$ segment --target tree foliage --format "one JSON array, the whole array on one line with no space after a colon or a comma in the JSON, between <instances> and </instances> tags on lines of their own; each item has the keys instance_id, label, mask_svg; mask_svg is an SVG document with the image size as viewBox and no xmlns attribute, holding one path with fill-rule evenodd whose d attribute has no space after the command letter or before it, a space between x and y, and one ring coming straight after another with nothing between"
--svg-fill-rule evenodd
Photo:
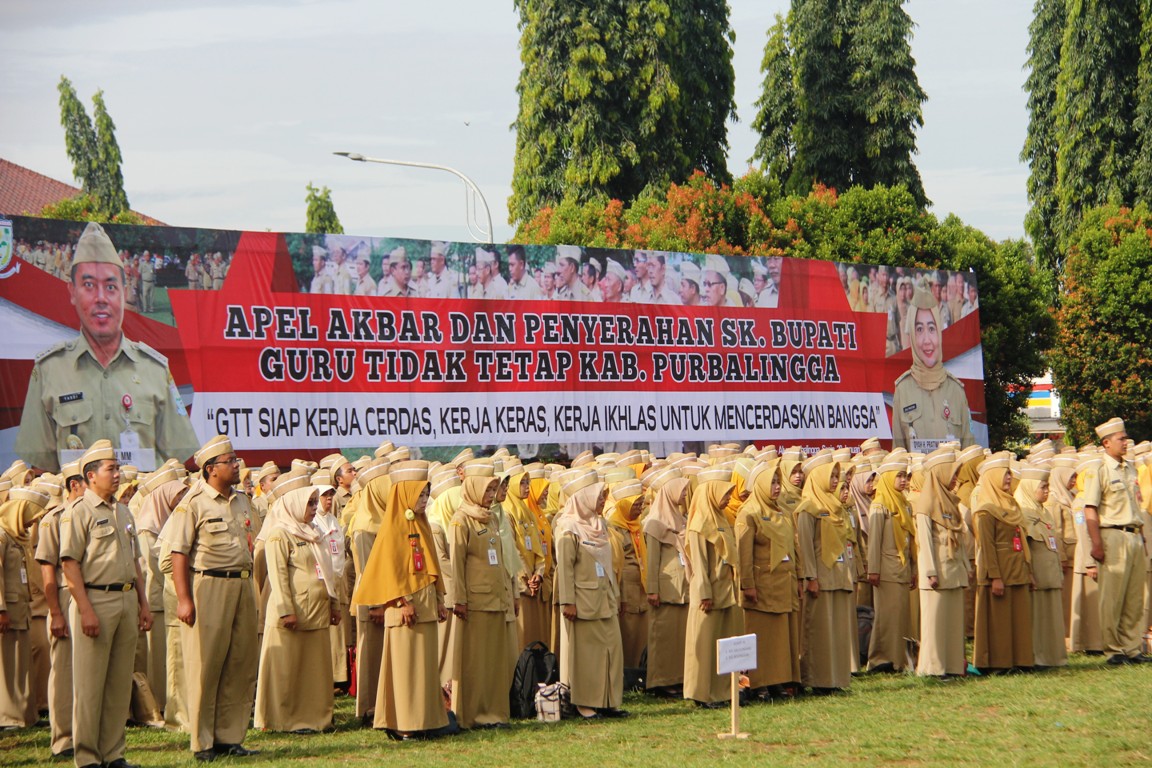
<instances>
[{"instance_id":1,"label":"tree foliage","mask_svg":"<svg viewBox=\"0 0 1152 768\"><path fill-rule=\"evenodd\" d=\"M591 0L578 4L557 0L515 0L520 19L522 68L518 84L519 110L514 126L517 135L512 197L509 201L510 222L525 222L541 208L568 200L575 204L615 198L629 201L647 187L685 180L696 168L719 180L728 180L726 122L734 113L734 76L727 4L721 0Z\"/></svg>"},{"instance_id":2,"label":"tree foliage","mask_svg":"<svg viewBox=\"0 0 1152 768\"><path fill-rule=\"evenodd\" d=\"M918 171L911 157L916 153L915 130L923 124L921 105L927 98L918 81L910 46L913 23L903 8L903 0L793 0L786 22L778 18L770 30L761 69L765 76L755 126L761 138L753 158L791 190L804 193L815 183L843 190L855 185L905 185L921 207L928 203Z\"/></svg>"},{"instance_id":3,"label":"tree foliage","mask_svg":"<svg viewBox=\"0 0 1152 768\"><path fill-rule=\"evenodd\" d=\"M307 207L305 229L305 233L328 234L343 234L344 230L336 213L331 197L331 190L326 186L319 188L315 187L309 182L306 187L307 191L306 199Z\"/></svg>"},{"instance_id":4,"label":"tree foliage","mask_svg":"<svg viewBox=\"0 0 1152 768\"><path fill-rule=\"evenodd\" d=\"M1056 268L1060 260L1054 228L1058 205L1056 197L1058 132L1056 123L1057 87L1066 17L1066 0L1035 0L1033 21L1029 25L1028 66L1029 71L1025 85L1029 123L1021 159L1028 163L1030 170L1027 189L1032 206L1025 218L1025 228L1031 238L1039 260L1050 268Z\"/></svg>"},{"instance_id":5,"label":"tree foliage","mask_svg":"<svg viewBox=\"0 0 1152 768\"><path fill-rule=\"evenodd\" d=\"M106 108L102 90L93 96L95 123L89 116L70 81L63 75L58 86L61 123L64 128L66 150L73 165L73 175L80 183L86 196L79 208L87 208L103 220L111 220L129 210L129 203L125 192L121 168L122 156L115 135L115 126Z\"/></svg>"},{"instance_id":6,"label":"tree foliage","mask_svg":"<svg viewBox=\"0 0 1152 768\"><path fill-rule=\"evenodd\" d=\"M47 205L35 215L45 218L79 221L92 221L100 223L109 223L143 225L149 224L140 215L126 208L114 214L109 214L105 208L91 195L87 193L81 193L80 195Z\"/></svg>"},{"instance_id":7,"label":"tree foliage","mask_svg":"<svg viewBox=\"0 0 1152 768\"><path fill-rule=\"evenodd\" d=\"M1051 357L1054 386L1061 395L1063 420L1074 441L1094 442L1093 426L1115 416L1124 417L1129 434L1138 440L1152 438L1152 353L1149 349L1149 318L1152 312L1152 212L1147 204L1130 209L1111 204L1086 211L1080 225L1071 237L1062 280L1063 300L1058 314L1059 332Z\"/></svg>"},{"instance_id":8,"label":"tree foliage","mask_svg":"<svg viewBox=\"0 0 1152 768\"><path fill-rule=\"evenodd\" d=\"M518 231L518 240L527 243L577 243L597 247L649 249L729 255L776 255L908 267L930 267L977 272L981 293L980 308L985 369L985 395L992 446L1027 437L1027 423L1021 410L1030 390L1031 380L1046 371L1045 353L1053 341L1052 284L1043 269L1035 265L1029 245L1018 240L998 244L952 215L942 222L924 211L911 193L903 187L853 187L841 194L820 185L805 195L785 194L778 179L755 169L730 185L718 185L699 173L684 184L671 184L665 193L648 191L626 206L622 201L576 203L568 200L553 208L544 208Z\"/></svg>"},{"instance_id":9,"label":"tree foliage","mask_svg":"<svg viewBox=\"0 0 1152 768\"><path fill-rule=\"evenodd\" d=\"M1136 115L1135 126L1137 137L1136 163L1133 178L1134 188L1134 199L1152 203L1152 0L1142 0L1142 13L1143 18L1140 41L1140 61L1137 76Z\"/></svg>"},{"instance_id":10,"label":"tree foliage","mask_svg":"<svg viewBox=\"0 0 1152 768\"><path fill-rule=\"evenodd\" d=\"M1055 229L1058 241L1067 241L1077 226L1084 210L1107 203L1132 203L1133 171L1137 148L1135 99L1139 61L1139 40L1143 0L1115 0L1111 2L1072 0L1068 1L1056 94L1057 166L1057 208Z\"/></svg>"}]
</instances>

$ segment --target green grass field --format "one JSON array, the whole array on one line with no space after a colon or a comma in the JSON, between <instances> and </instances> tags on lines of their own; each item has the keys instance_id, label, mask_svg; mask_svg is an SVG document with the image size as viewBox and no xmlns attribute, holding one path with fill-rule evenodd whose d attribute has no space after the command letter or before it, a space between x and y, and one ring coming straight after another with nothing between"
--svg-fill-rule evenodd
<instances>
[{"instance_id":1,"label":"green grass field","mask_svg":"<svg viewBox=\"0 0 1152 768\"><path fill-rule=\"evenodd\" d=\"M336 732L308 737L251 732L245 746L263 750L256 758L218 760L219 765L298 766L314 761L352 765L489 766L644 766L659 768L706 765L856 765L1111 766L1148 764L1152 757L1152 665L1107 668L1101 659L1076 656L1065 671L948 681L924 680L909 676L867 676L854 679L850 694L821 698L806 697L784 704L756 704L742 708L742 729L750 733L749 741L718 740L717 733L729 730L729 711L700 711L687 702L658 700L632 693L624 699L631 719L547 724L519 720L504 731L479 731L431 742L393 743L382 733L358 727L350 698L338 698ZM128 731L128 759L143 766L195 765L184 734L133 728ZM46 727L0 735L0 764L11 766L51 765Z\"/></svg>"}]
</instances>

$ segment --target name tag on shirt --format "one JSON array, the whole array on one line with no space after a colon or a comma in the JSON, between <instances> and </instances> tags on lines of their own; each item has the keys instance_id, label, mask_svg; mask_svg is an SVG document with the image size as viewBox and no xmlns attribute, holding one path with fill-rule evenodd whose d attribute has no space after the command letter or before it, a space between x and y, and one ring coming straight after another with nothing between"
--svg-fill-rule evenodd
<instances>
[{"instance_id":1,"label":"name tag on shirt","mask_svg":"<svg viewBox=\"0 0 1152 768\"><path fill-rule=\"evenodd\" d=\"M322 581L324 580L322 571L319 565L316 563L315 567L317 578Z\"/></svg>"},{"instance_id":2,"label":"name tag on shirt","mask_svg":"<svg viewBox=\"0 0 1152 768\"><path fill-rule=\"evenodd\" d=\"M526 551L532 551L532 541L530 536L524 536L524 543Z\"/></svg>"},{"instance_id":3,"label":"name tag on shirt","mask_svg":"<svg viewBox=\"0 0 1152 768\"><path fill-rule=\"evenodd\" d=\"M782 559L781 562L790 562L791 559L789 555L785 555Z\"/></svg>"},{"instance_id":4,"label":"name tag on shirt","mask_svg":"<svg viewBox=\"0 0 1152 768\"><path fill-rule=\"evenodd\" d=\"M853 546L852 542L846 542L846 554L849 559L853 558Z\"/></svg>"},{"instance_id":5,"label":"name tag on shirt","mask_svg":"<svg viewBox=\"0 0 1152 768\"><path fill-rule=\"evenodd\" d=\"M596 575L599 579L605 577L605 571L603 566L598 560L595 564Z\"/></svg>"},{"instance_id":6,"label":"name tag on shirt","mask_svg":"<svg viewBox=\"0 0 1152 768\"><path fill-rule=\"evenodd\" d=\"M1074 514L1074 520L1075 524L1080 525L1085 524L1085 517L1083 512L1078 512Z\"/></svg>"},{"instance_id":7,"label":"name tag on shirt","mask_svg":"<svg viewBox=\"0 0 1152 768\"><path fill-rule=\"evenodd\" d=\"M1057 542L1055 536L1047 536L1048 544L1049 549L1053 551L1057 551Z\"/></svg>"},{"instance_id":8,"label":"name tag on shirt","mask_svg":"<svg viewBox=\"0 0 1152 768\"><path fill-rule=\"evenodd\" d=\"M499 562L497 550L491 547L488 551L488 555L489 565L494 566L499 565Z\"/></svg>"},{"instance_id":9,"label":"name tag on shirt","mask_svg":"<svg viewBox=\"0 0 1152 768\"><path fill-rule=\"evenodd\" d=\"M337 540L329 540L330 548L330 553L334 555L340 555L340 549Z\"/></svg>"},{"instance_id":10,"label":"name tag on shirt","mask_svg":"<svg viewBox=\"0 0 1152 768\"><path fill-rule=\"evenodd\" d=\"M679 562L682 567L686 566L685 558L683 553L678 551L677 554Z\"/></svg>"},{"instance_id":11,"label":"name tag on shirt","mask_svg":"<svg viewBox=\"0 0 1152 768\"><path fill-rule=\"evenodd\" d=\"M20 569L20 574L21 584L26 585L28 584L27 570L22 566Z\"/></svg>"}]
</instances>

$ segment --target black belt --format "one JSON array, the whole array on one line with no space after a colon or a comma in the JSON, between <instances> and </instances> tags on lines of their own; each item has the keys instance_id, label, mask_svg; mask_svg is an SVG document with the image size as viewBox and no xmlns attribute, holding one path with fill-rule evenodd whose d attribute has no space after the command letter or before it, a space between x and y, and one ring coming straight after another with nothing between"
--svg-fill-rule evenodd
<instances>
[{"instance_id":1,"label":"black belt","mask_svg":"<svg viewBox=\"0 0 1152 768\"><path fill-rule=\"evenodd\" d=\"M131 591L135 588L133 583L99 585L86 583L85 588L89 590L94 590L108 592L126 592Z\"/></svg>"},{"instance_id":2,"label":"black belt","mask_svg":"<svg viewBox=\"0 0 1152 768\"><path fill-rule=\"evenodd\" d=\"M246 569L244 570L231 571L210 569L194 570L195 573L202 575L218 578L241 578L246 579L251 576L251 570Z\"/></svg>"},{"instance_id":3,"label":"black belt","mask_svg":"<svg viewBox=\"0 0 1152 768\"><path fill-rule=\"evenodd\" d=\"M1129 525L1127 526L1102 526L1103 529L1112 530L1121 530L1130 533L1142 533L1142 526L1134 525Z\"/></svg>"}]
</instances>

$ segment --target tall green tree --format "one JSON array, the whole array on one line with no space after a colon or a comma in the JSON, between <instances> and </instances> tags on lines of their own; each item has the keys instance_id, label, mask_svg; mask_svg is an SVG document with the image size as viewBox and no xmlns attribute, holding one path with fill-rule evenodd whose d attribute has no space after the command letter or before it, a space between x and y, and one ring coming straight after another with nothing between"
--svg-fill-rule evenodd
<instances>
[{"instance_id":1,"label":"tall green tree","mask_svg":"<svg viewBox=\"0 0 1152 768\"><path fill-rule=\"evenodd\" d=\"M110 219L130 210L121 170L122 156L115 135L115 126L106 108L102 90L93 96L95 123L89 116L70 81L63 75L58 86L61 123L64 128L66 150L73 165L73 173L87 196L86 206L90 205L95 215L103 219Z\"/></svg>"},{"instance_id":2,"label":"tall green tree","mask_svg":"<svg viewBox=\"0 0 1152 768\"><path fill-rule=\"evenodd\" d=\"M579 4L557 0L515 0L520 19L522 68L518 84L519 108L515 124L516 148L512 195L509 201L510 222L525 222L539 210L568 198L578 203L596 199L632 199L644 189L686 179L697 167L716 178L726 179L726 121L734 112L734 77L731 64L731 40L726 3L719 0L589 0Z\"/></svg>"},{"instance_id":3,"label":"tall green tree","mask_svg":"<svg viewBox=\"0 0 1152 768\"><path fill-rule=\"evenodd\" d=\"M336 213L331 197L331 190L326 186L319 188L313 186L310 181L306 186L307 191L306 200L307 205L305 229L305 233L324 234L343 234L344 230Z\"/></svg>"},{"instance_id":4,"label":"tall green tree","mask_svg":"<svg viewBox=\"0 0 1152 768\"><path fill-rule=\"evenodd\" d=\"M1067 0L1035 0L1033 20L1030 24L1027 66L1029 70L1025 85L1029 123L1021 159L1028 163L1030 170L1027 188L1032 205L1025 218L1025 228L1032 240L1038 259L1050 268L1055 268L1061 261L1055 233L1055 223L1058 207L1056 195L1057 183L1057 151L1059 144L1057 125L1057 84L1061 63L1061 52L1065 31Z\"/></svg>"},{"instance_id":5,"label":"tall green tree","mask_svg":"<svg viewBox=\"0 0 1152 768\"><path fill-rule=\"evenodd\" d=\"M804 193L815 183L843 190L855 185L904 185L922 208L928 201L913 156L916 152L915 131L923 124L922 105L927 97L918 81L910 45L913 23L903 8L904 0L793 0L787 21L777 20L770 32L762 64L764 78L755 126L761 138L753 157L792 191ZM779 175L789 169L789 177Z\"/></svg>"},{"instance_id":6,"label":"tall green tree","mask_svg":"<svg viewBox=\"0 0 1152 768\"><path fill-rule=\"evenodd\" d=\"M791 177L796 153L793 130L796 120L796 90L794 85L793 56L786 18L776 13L774 25L768 29L768 38L760 70L763 75L761 94L755 104L758 110L752 125L759 138L749 162L760 164L772 178L785 181Z\"/></svg>"},{"instance_id":7,"label":"tall green tree","mask_svg":"<svg viewBox=\"0 0 1152 768\"><path fill-rule=\"evenodd\" d=\"M1138 137L1138 141L1134 174L1134 199L1152 204L1152 0L1142 0L1141 8L1142 20L1142 28L1140 42L1140 62L1138 70L1136 121L1135 125Z\"/></svg>"},{"instance_id":8,"label":"tall green tree","mask_svg":"<svg viewBox=\"0 0 1152 768\"><path fill-rule=\"evenodd\" d=\"M1136 93L1142 0L1068 0L1056 94L1057 162L1057 199L1056 232L1058 241L1067 241L1074 232L1085 209L1109 202L1131 203L1137 146L1136 121Z\"/></svg>"}]
</instances>

